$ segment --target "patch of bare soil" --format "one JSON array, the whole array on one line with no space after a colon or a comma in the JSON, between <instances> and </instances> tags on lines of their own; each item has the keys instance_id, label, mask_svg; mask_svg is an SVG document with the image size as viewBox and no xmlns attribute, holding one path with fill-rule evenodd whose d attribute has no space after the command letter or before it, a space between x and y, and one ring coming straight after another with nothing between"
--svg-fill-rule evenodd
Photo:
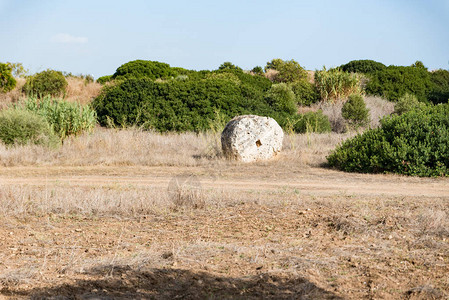
<instances>
[{"instance_id":1,"label":"patch of bare soil","mask_svg":"<svg viewBox=\"0 0 449 300\"><path fill-rule=\"evenodd\" d=\"M244 167L229 164L218 170L212 167L23 167L3 168L0 173L0 297L11 299L149 299L390 299L441 299L449 297L449 180L445 178L427 179L387 175L348 174L320 168L282 169L253 164ZM181 174L195 179L194 191L174 190L169 185ZM113 207L106 206L115 200ZM188 206L193 202L203 204Z\"/></svg>"}]
</instances>

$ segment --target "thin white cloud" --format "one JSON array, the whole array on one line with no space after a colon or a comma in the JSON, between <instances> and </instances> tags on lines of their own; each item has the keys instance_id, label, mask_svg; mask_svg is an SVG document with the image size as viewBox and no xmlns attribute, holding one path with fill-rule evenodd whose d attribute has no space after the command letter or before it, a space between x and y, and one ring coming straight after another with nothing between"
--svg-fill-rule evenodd
<instances>
[{"instance_id":1,"label":"thin white cloud","mask_svg":"<svg viewBox=\"0 0 449 300\"><path fill-rule=\"evenodd\" d=\"M52 41L57 43L70 44L84 44L88 42L88 38L86 37L78 37L65 33L62 33L55 35L52 37Z\"/></svg>"}]
</instances>

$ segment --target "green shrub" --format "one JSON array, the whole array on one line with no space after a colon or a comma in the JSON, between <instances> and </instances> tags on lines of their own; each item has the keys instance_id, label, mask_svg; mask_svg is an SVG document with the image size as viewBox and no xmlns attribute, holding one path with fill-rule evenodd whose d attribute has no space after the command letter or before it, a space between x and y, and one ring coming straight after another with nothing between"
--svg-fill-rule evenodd
<instances>
[{"instance_id":1,"label":"green shrub","mask_svg":"<svg viewBox=\"0 0 449 300\"><path fill-rule=\"evenodd\" d=\"M296 133L308 133L313 132L320 133L331 132L331 125L327 116L325 116L321 110L314 112L309 112L302 114L298 115L295 123L293 128Z\"/></svg>"},{"instance_id":2,"label":"green shrub","mask_svg":"<svg viewBox=\"0 0 449 300\"><path fill-rule=\"evenodd\" d=\"M257 66L255 67L250 71L253 73L253 74L262 76L264 75L264 71L262 67L261 66Z\"/></svg>"},{"instance_id":3,"label":"green shrub","mask_svg":"<svg viewBox=\"0 0 449 300\"><path fill-rule=\"evenodd\" d=\"M231 72L212 72L208 74L207 73L206 79L217 79L226 80L234 83L238 85L238 84L242 83L241 82L238 76Z\"/></svg>"},{"instance_id":4,"label":"green shrub","mask_svg":"<svg viewBox=\"0 0 449 300\"><path fill-rule=\"evenodd\" d=\"M283 61L282 59L274 59L266 65L265 70L272 69L279 72L273 77L274 82L283 83L289 83L298 81L302 80L306 80L308 75L306 70L297 62L294 60Z\"/></svg>"},{"instance_id":5,"label":"green shrub","mask_svg":"<svg viewBox=\"0 0 449 300\"><path fill-rule=\"evenodd\" d=\"M447 103L449 100L449 71L447 70L440 69L429 73L430 74L431 86L430 90L428 94L428 100L435 104L440 103Z\"/></svg>"},{"instance_id":6,"label":"green shrub","mask_svg":"<svg viewBox=\"0 0 449 300\"><path fill-rule=\"evenodd\" d=\"M26 82L23 88L23 92L27 94L36 96L41 97L49 95L54 96L61 96L65 95L68 83L62 72L49 69L45 71L38 73L32 76L27 77Z\"/></svg>"},{"instance_id":7,"label":"green shrub","mask_svg":"<svg viewBox=\"0 0 449 300\"><path fill-rule=\"evenodd\" d=\"M403 66L389 66L384 69L370 74L369 76L369 80L366 86L366 93L383 97L391 101L396 101L407 93L415 95L420 102L427 102L427 96L431 86L430 74L424 67L414 66L405 67Z\"/></svg>"},{"instance_id":8,"label":"green shrub","mask_svg":"<svg viewBox=\"0 0 449 300\"><path fill-rule=\"evenodd\" d=\"M44 118L29 111L27 111L20 109L10 108L0 112L0 140L7 145L24 145L29 143L49 146L53 146L57 145L57 139L48 123Z\"/></svg>"},{"instance_id":9,"label":"green shrub","mask_svg":"<svg viewBox=\"0 0 449 300\"><path fill-rule=\"evenodd\" d=\"M218 70L235 70L242 71L242 69L240 67L236 66L230 62L225 62L219 66Z\"/></svg>"},{"instance_id":10,"label":"green shrub","mask_svg":"<svg viewBox=\"0 0 449 300\"><path fill-rule=\"evenodd\" d=\"M215 119L217 111L225 116L229 120L237 115L246 114L254 114L272 117L282 123L285 119L285 113L278 111L269 105L265 97L265 83L264 78L243 73L231 72L240 78L241 83L237 84L228 80L216 78L197 80L154 82L148 79L132 79L121 82L114 86L110 86L103 90L102 94L94 100L93 105L97 112L101 125L128 126L133 125L151 128L161 131L202 131L210 129L210 121ZM246 76L257 79L254 84L249 84L250 80Z\"/></svg>"},{"instance_id":11,"label":"green shrub","mask_svg":"<svg viewBox=\"0 0 449 300\"><path fill-rule=\"evenodd\" d=\"M426 106L418 110L412 110L401 115L392 115L381 120L381 126L376 129L371 129L353 138L346 141L335 149L327 158L330 165L343 171L369 173L382 173L387 172L418 176L449 176L449 105L444 105Z\"/></svg>"},{"instance_id":12,"label":"green shrub","mask_svg":"<svg viewBox=\"0 0 449 300\"><path fill-rule=\"evenodd\" d=\"M340 69L345 72L354 73L371 73L385 69L387 67L383 64L372 60L353 60L346 64L340 66L339 69Z\"/></svg>"},{"instance_id":13,"label":"green shrub","mask_svg":"<svg viewBox=\"0 0 449 300\"><path fill-rule=\"evenodd\" d=\"M177 75L178 75L170 66L170 65L165 63L154 61L139 60L135 60L124 64L120 66L112 76L112 79L119 79L142 78L148 78L152 80L161 79L168 79Z\"/></svg>"},{"instance_id":14,"label":"green shrub","mask_svg":"<svg viewBox=\"0 0 449 300\"><path fill-rule=\"evenodd\" d=\"M44 118L48 122L55 133L62 139L63 139L71 135L77 135L85 131L92 131L95 126L97 121L96 117L96 113L90 106L81 104L74 102L69 102L59 99L54 99L48 96L40 100L36 98L30 97L18 106Z\"/></svg>"},{"instance_id":15,"label":"green shrub","mask_svg":"<svg viewBox=\"0 0 449 300\"><path fill-rule=\"evenodd\" d=\"M400 115L414 109L418 109L423 107L425 104L418 101L418 99L416 96L406 93L404 96L400 97L394 108L394 113Z\"/></svg>"},{"instance_id":16,"label":"green shrub","mask_svg":"<svg viewBox=\"0 0 449 300\"><path fill-rule=\"evenodd\" d=\"M348 122L350 126L354 127L365 126L369 123L370 119L369 118L369 110L366 106L366 104L362 96L357 94L354 94L349 96L348 100L345 102L342 108L342 117Z\"/></svg>"},{"instance_id":17,"label":"green shrub","mask_svg":"<svg viewBox=\"0 0 449 300\"><path fill-rule=\"evenodd\" d=\"M106 76L102 76L97 79L96 82L101 84L104 85L106 83L111 81L112 79L113 81L112 76L113 75L104 75Z\"/></svg>"},{"instance_id":18,"label":"green shrub","mask_svg":"<svg viewBox=\"0 0 449 300\"><path fill-rule=\"evenodd\" d=\"M17 63L7 62L7 64L11 69L11 70L13 77L19 78L23 78L26 77L29 72L29 70L24 67L22 63Z\"/></svg>"},{"instance_id":19,"label":"green shrub","mask_svg":"<svg viewBox=\"0 0 449 300\"><path fill-rule=\"evenodd\" d=\"M332 101L331 102L347 98L352 94L361 94L362 90L360 76L356 74L344 72L338 69L327 70L324 67L323 70L317 71L315 73L315 83L318 92L320 96L321 100L326 101Z\"/></svg>"},{"instance_id":20,"label":"green shrub","mask_svg":"<svg viewBox=\"0 0 449 300\"><path fill-rule=\"evenodd\" d=\"M10 66L8 64L0 63L0 92L5 93L15 88L16 84L16 80L14 78L12 74L12 70Z\"/></svg>"},{"instance_id":21,"label":"green shrub","mask_svg":"<svg viewBox=\"0 0 449 300\"><path fill-rule=\"evenodd\" d=\"M294 114L297 112L296 101L295 95L290 86L285 83L278 84L274 84L268 92L266 97L268 102L270 103L272 107L281 112L285 112L289 114Z\"/></svg>"},{"instance_id":22,"label":"green shrub","mask_svg":"<svg viewBox=\"0 0 449 300\"><path fill-rule=\"evenodd\" d=\"M210 78L210 74L222 74L220 73L229 74L233 74L239 79L242 84L251 86L261 91L267 91L272 87L272 83L269 79L262 76L255 76L239 70L223 69L224 70L219 70L211 72L202 71L198 72L197 76L195 80L205 79ZM234 78L234 76L231 77Z\"/></svg>"},{"instance_id":23,"label":"green shrub","mask_svg":"<svg viewBox=\"0 0 449 300\"><path fill-rule=\"evenodd\" d=\"M291 87L294 93L296 98L296 102L298 105L309 106L314 103L319 102L320 98L319 94L315 85L305 80L302 80L291 84Z\"/></svg>"}]
</instances>

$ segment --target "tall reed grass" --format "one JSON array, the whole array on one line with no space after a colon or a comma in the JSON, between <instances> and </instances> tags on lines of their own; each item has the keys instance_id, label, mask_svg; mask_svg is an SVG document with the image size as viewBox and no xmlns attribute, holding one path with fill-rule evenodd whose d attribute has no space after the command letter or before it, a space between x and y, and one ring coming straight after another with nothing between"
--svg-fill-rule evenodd
<instances>
[{"instance_id":1,"label":"tall reed grass","mask_svg":"<svg viewBox=\"0 0 449 300\"><path fill-rule=\"evenodd\" d=\"M25 109L45 118L58 136L63 139L71 135L78 135L85 131L91 132L97 123L96 112L88 105L83 105L76 102L71 102L47 96L39 100L37 97L29 97L17 105L16 107Z\"/></svg>"},{"instance_id":2,"label":"tall reed grass","mask_svg":"<svg viewBox=\"0 0 449 300\"><path fill-rule=\"evenodd\" d=\"M327 70L324 67L323 70L317 71L315 73L315 83L320 96L322 101L331 102L335 102L339 100L343 100L352 94L362 94L361 75L353 73L349 73L336 69Z\"/></svg>"}]
</instances>

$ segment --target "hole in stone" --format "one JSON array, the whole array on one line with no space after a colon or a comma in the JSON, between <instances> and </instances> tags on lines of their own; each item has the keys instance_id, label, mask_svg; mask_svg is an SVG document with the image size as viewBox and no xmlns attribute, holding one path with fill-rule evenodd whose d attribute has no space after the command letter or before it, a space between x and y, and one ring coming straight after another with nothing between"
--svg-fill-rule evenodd
<instances>
[{"instance_id":1,"label":"hole in stone","mask_svg":"<svg viewBox=\"0 0 449 300\"><path fill-rule=\"evenodd\" d=\"M259 141L261 140L257 140L256 142L256 146L259 147L263 144Z\"/></svg>"}]
</instances>

